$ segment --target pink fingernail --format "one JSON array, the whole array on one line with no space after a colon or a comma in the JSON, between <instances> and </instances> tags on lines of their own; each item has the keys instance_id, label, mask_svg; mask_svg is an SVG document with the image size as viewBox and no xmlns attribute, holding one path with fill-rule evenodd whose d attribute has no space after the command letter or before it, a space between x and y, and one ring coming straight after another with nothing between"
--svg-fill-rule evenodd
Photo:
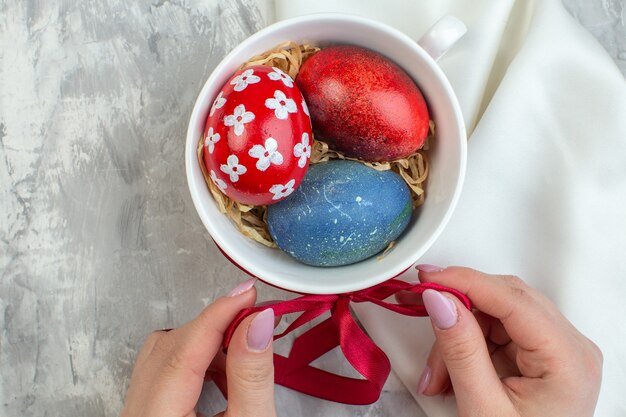
<instances>
[{"instance_id":1,"label":"pink fingernail","mask_svg":"<svg viewBox=\"0 0 626 417\"><path fill-rule=\"evenodd\" d=\"M234 297L240 295L249 290L254 286L257 280L257 278L251 278L235 287L235 288L228 293L228 297Z\"/></svg>"},{"instance_id":2,"label":"pink fingernail","mask_svg":"<svg viewBox=\"0 0 626 417\"><path fill-rule=\"evenodd\" d=\"M443 330L448 329L454 326L458 320L458 314L455 304L449 299L437 291L428 289L421 295L426 309L433 322L436 327Z\"/></svg>"},{"instance_id":3,"label":"pink fingernail","mask_svg":"<svg viewBox=\"0 0 626 417\"><path fill-rule=\"evenodd\" d=\"M421 375L417 386L417 391L416 389L417 394L423 394L424 392L427 388L430 382L431 378L432 372L431 368L427 365L426 365Z\"/></svg>"},{"instance_id":4,"label":"pink fingernail","mask_svg":"<svg viewBox=\"0 0 626 417\"><path fill-rule=\"evenodd\" d=\"M261 311L251 322L247 333L247 343L249 350L260 352L265 350L268 346L273 335L274 327L274 312L272 308Z\"/></svg>"},{"instance_id":5,"label":"pink fingernail","mask_svg":"<svg viewBox=\"0 0 626 417\"><path fill-rule=\"evenodd\" d=\"M440 267L435 265L429 264L421 264L416 267L419 271L424 272L439 272L443 270L444 269Z\"/></svg>"}]
</instances>

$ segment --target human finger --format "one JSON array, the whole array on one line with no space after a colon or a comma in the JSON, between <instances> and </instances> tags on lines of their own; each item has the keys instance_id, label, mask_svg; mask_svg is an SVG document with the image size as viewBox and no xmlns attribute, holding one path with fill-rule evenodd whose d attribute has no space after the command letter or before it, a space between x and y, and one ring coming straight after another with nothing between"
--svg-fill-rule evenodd
<instances>
[{"instance_id":1,"label":"human finger","mask_svg":"<svg viewBox=\"0 0 626 417\"><path fill-rule=\"evenodd\" d=\"M149 415L158 416L183 415L193 408L200 394L206 372L221 346L224 333L239 311L253 305L256 298L255 279L251 279L236 287L229 295L220 298L206 308L194 319L183 326L168 333L158 340L151 353L161 359L162 365L154 383L151 394L150 409Z\"/></svg>"},{"instance_id":2,"label":"human finger","mask_svg":"<svg viewBox=\"0 0 626 417\"><path fill-rule=\"evenodd\" d=\"M228 404L225 415L229 417L246 417L250 416L265 417L275 417L274 390L274 372L272 342L274 327L274 310L269 308L247 318L235 330L230 343L226 360L226 371L228 391Z\"/></svg>"},{"instance_id":3,"label":"human finger","mask_svg":"<svg viewBox=\"0 0 626 417\"><path fill-rule=\"evenodd\" d=\"M440 352L449 374L459 409L464 410L469 415L490 409L501 410L509 408L514 411L492 363L482 331L473 314L469 311L454 297L445 295L437 291L429 289L422 294L424 304L430 316Z\"/></svg>"},{"instance_id":4,"label":"human finger","mask_svg":"<svg viewBox=\"0 0 626 417\"><path fill-rule=\"evenodd\" d=\"M420 377L417 387L417 393L429 396L439 395L445 392L450 387L450 381L449 374L437 343L435 342L432 347L424 369Z\"/></svg>"},{"instance_id":5,"label":"human finger","mask_svg":"<svg viewBox=\"0 0 626 417\"><path fill-rule=\"evenodd\" d=\"M509 345L504 346L498 346L491 352L491 356L492 362L497 373L500 378L503 378L513 376L521 376L521 373L516 363L515 358L511 359ZM515 344L512 341L510 344L511 345Z\"/></svg>"},{"instance_id":6,"label":"human finger","mask_svg":"<svg viewBox=\"0 0 626 417\"><path fill-rule=\"evenodd\" d=\"M399 304L416 305L423 305L421 294L418 294L410 291L402 290L395 294L395 299ZM411 284L417 284L413 282L412 282Z\"/></svg>"},{"instance_id":7,"label":"human finger","mask_svg":"<svg viewBox=\"0 0 626 417\"><path fill-rule=\"evenodd\" d=\"M259 302L254 305L258 307L265 306L270 306L277 303L281 302L281 300L268 300L260 302ZM274 325L275 329L280 323L282 318L282 315L275 315L274 321Z\"/></svg>"},{"instance_id":8,"label":"human finger","mask_svg":"<svg viewBox=\"0 0 626 417\"><path fill-rule=\"evenodd\" d=\"M210 380L215 373L219 373L224 374L226 370L226 354L220 349L216 354L207 371L208 380L209 378ZM270 306L281 301L279 300L266 300L268 301L259 302L254 305L258 307L263 306ZM276 315L274 321L274 329L279 325L283 315Z\"/></svg>"},{"instance_id":9,"label":"human finger","mask_svg":"<svg viewBox=\"0 0 626 417\"><path fill-rule=\"evenodd\" d=\"M511 342L511 338L504 327L501 321L479 310L475 310L474 315L487 341L492 343L497 346L503 346Z\"/></svg>"},{"instance_id":10,"label":"human finger","mask_svg":"<svg viewBox=\"0 0 626 417\"><path fill-rule=\"evenodd\" d=\"M555 314L554 310L547 308L547 303L539 299L543 297L518 278L513 276L493 275L483 273L472 269L459 267L449 267L439 271L420 271L419 277L421 282L432 282L457 289L467 295L477 309L501 321L508 335L521 347L528 350L544 349L551 345L550 341L561 332L559 326L560 320L552 320Z\"/></svg>"}]
</instances>

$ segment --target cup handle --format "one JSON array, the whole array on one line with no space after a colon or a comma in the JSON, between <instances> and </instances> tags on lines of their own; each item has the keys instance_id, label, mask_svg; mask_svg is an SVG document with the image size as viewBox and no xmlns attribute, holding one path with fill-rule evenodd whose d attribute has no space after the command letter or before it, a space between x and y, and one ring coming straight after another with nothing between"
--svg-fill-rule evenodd
<instances>
[{"instance_id":1,"label":"cup handle","mask_svg":"<svg viewBox=\"0 0 626 417\"><path fill-rule=\"evenodd\" d=\"M452 45L456 43L467 31L466 25L460 20L454 16L450 15L446 15L439 20L419 39L417 43L436 61L440 59Z\"/></svg>"}]
</instances>

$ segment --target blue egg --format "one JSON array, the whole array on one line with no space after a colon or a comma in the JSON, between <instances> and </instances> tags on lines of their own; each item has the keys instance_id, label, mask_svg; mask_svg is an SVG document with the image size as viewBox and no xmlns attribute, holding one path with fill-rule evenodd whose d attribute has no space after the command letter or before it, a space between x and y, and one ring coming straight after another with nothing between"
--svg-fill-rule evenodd
<instances>
[{"instance_id":1,"label":"blue egg","mask_svg":"<svg viewBox=\"0 0 626 417\"><path fill-rule=\"evenodd\" d=\"M271 236L282 250L301 262L316 266L337 266L355 263L379 253L401 234L408 224L412 213L412 203L409 188L399 175L391 171L377 171L358 162L335 160L310 166L302 184L286 199L268 207L267 220Z\"/></svg>"}]
</instances>

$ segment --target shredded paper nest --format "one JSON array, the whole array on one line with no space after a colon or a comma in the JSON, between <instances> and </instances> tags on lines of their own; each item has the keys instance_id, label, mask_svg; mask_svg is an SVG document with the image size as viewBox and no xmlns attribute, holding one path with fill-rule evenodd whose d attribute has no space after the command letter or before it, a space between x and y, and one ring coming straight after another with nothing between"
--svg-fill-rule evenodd
<instances>
[{"instance_id":1,"label":"shredded paper nest","mask_svg":"<svg viewBox=\"0 0 626 417\"><path fill-rule=\"evenodd\" d=\"M313 139L313 143L310 164L314 164L328 161L332 159L344 159L357 161L379 171L392 170L400 175L409 187L411 191L414 209L423 203L425 196L425 183L428 173L428 161L426 153L428 141L434 134L434 125L431 120L429 137L424 147L408 157L390 162L367 162L347 157L341 153L329 148L327 143ZM207 185L221 212L231 219L236 225L242 234L266 246L273 248L277 247L269 233L266 220L267 216L267 207L245 205L232 200L221 192L215 185L211 179L205 165L203 155L203 147L205 140L204 136L198 141L197 154L199 163ZM291 76L295 80L301 66L305 60L320 50L320 48L305 44L301 45L291 42L287 42L248 60L240 68L258 65L264 65L278 68Z\"/></svg>"}]
</instances>

